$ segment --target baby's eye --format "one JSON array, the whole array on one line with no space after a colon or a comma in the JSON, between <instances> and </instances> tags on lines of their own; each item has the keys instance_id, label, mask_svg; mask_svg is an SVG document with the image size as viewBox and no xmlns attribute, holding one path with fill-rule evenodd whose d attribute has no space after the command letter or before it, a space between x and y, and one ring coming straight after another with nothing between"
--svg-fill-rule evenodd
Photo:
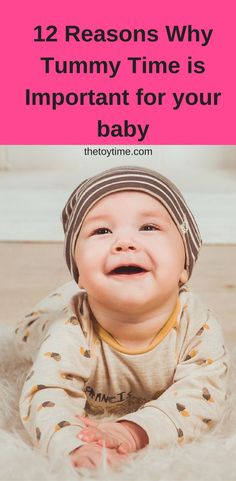
<instances>
[{"instance_id":1,"label":"baby's eye","mask_svg":"<svg viewBox=\"0 0 236 481\"><path fill-rule=\"evenodd\" d=\"M141 230L147 231L151 231L160 230L158 226L153 224L147 224L143 225L140 229Z\"/></svg>"},{"instance_id":2,"label":"baby's eye","mask_svg":"<svg viewBox=\"0 0 236 481\"><path fill-rule=\"evenodd\" d=\"M100 228L95 229L92 233L92 235L101 235L111 233L110 229L102 227Z\"/></svg>"}]
</instances>

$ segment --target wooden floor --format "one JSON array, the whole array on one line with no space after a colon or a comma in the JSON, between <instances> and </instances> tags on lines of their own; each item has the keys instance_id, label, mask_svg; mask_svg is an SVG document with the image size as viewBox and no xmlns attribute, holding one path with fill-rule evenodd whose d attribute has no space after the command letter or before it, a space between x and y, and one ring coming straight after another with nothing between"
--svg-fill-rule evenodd
<instances>
[{"instance_id":1,"label":"wooden floor","mask_svg":"<svg viewBox=\"0 0 236 481\"><path fill-rule=\"evenodd\" d=\"M1 307L0 312L0 324L15 323L38 301L60 285L70 280L70 276L65 263L62 243L2 243L0 245L0 263L1 267L0 290ZM207 304L214 310L221 321L225 332L226 340L229 344L236 342L236 245L227 245L225 246L203 246L201 254L192 276L191 285Z\"/></svg>"}]
</instances>

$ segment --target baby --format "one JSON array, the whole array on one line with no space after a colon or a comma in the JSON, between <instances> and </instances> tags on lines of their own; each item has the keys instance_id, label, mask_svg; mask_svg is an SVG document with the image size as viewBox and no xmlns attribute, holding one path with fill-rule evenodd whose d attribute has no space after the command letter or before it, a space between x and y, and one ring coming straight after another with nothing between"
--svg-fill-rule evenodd
<instances>
[{"instance_id":1,"label":"baby","mask_svg":"<svg viewBox=\"0 0 236 481\"><path fill-rule=\"evenodd\" d=\"M129 454L145 447L163 448L192 441L202 436L218 424L224 413L227 380L228 360L220 327L214 317L189 290L186 285L198 256L201 240L197 224L181 193L169 180L156 172L143 168L134 166L114 168L90 178L78 186L67 201L62 217L65 236L65 252L67 264L78 287L73 291L66 285L42 301L19 325L16 331L22 346L27 347L34 364L25 380L20 401L20 410L22 421L35 446L48 455L69 455L76 467L96 467L101 462L102 446L105 445L108 464L118 466Z\"/></svg>"}]
</instances>

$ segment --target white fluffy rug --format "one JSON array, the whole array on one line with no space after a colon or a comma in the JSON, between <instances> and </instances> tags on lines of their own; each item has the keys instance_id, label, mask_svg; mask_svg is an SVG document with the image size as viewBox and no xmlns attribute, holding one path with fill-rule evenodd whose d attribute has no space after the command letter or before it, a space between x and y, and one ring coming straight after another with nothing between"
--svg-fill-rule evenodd
<instances>
[{"instance_id":1,"label":"white fluffy rug","mask_svg":"<svg viewBox=\"0 0 236 481\"><path fill-rule=\"evenodd\" d=\"M201 441L180 447L175 447L167 450L154 450L147 448L138 454L132 456L128 462L122 466L122 470L118 472L109 470L105 473L102 467L99 471L93 472L75 470L70 464L69 460L59 459L47 459L34 450L31 446L27 435L21 425L18 413L18 399L22 383L29 366L14 346L13 335L10 328L1 327L0 332L0 470L0 481L72 481L82 479L86 481L90 480L121 481L219 481L235 481L236 477L236 385L234 369L236 358L236 347L231 353L232 363L229 400L226 414L223 421L216 431Z\"/></svg>"}]
</instances>

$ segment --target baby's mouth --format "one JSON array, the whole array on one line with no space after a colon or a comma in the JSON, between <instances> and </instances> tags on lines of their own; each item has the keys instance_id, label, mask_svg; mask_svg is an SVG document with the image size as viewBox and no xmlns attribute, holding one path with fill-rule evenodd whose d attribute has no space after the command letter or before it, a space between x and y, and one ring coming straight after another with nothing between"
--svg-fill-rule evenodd
<instances>
[{"instance_id":1,"label":"baby's mouth","mask_svg":"<svg viewBox=\"0 0 236 481\"><path fill-rule=\"evenodd\" d=\"M129 275L129 276L146 273L147 271L146 269L139 266L133 265L126 265L122 266L122 265L117 267L108 273L110 274L108 275Z\"/></svg>"}]
</instances>

